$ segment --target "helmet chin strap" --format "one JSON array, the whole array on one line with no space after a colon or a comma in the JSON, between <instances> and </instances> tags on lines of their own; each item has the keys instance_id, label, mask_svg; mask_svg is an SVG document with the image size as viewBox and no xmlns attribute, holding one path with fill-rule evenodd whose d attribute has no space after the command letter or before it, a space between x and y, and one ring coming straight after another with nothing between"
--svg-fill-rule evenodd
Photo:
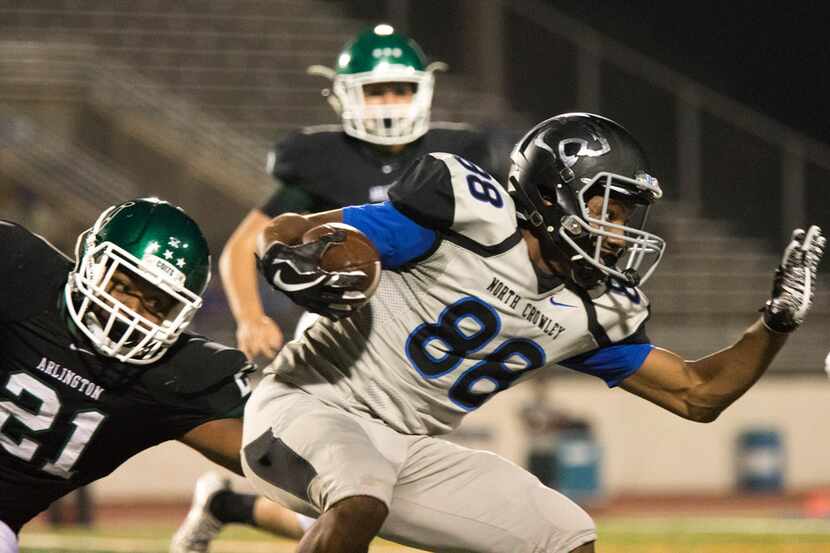
<instances>
[{"instance_id":1,"label":"helmet chin strap","mask_svg":"<svg viewBox=\"0 0 830 553\"><path fill-rule=\"evenodd\" d=\"M623 276L621 280L624 285L628 287L637 287L641 280L641 275L635 268L628 268L621 271ZM602 259L602 263L606 266L611 267L615 267L621 256L624 255L625 249L621 248L612 254L609 254Z\"/></svg>"},{"instance_id":2,"label":"helmet chin strap","mask_svg":"<svg viewBox=\"0 0 830 553\"><path fill-rule=\"evenodd\" d=\"M96 340L103 340L106 336L103 329L101 322L95 313L90 310L88 310L84 317L84 321L93 333Z\"/></svg>"},{"instance_id":3,"label":"helmet chin strap","mask_svg":"<svg viewBox=\"0 0 830 553\"><path fill-rule=\"evenodd\" d=\"M543 225L537 226L530 225L527 221L520 221L537 238L543 259L546 265L552 269L557 276L583 288L590 289L603 279L605 275L590 265L575 263L556 241L552 238Z\"/></svg>"},{"instance_id":4,"label":"helmet chin strap","mask_svg":"<svg viewBox=\"0 0 830 553\"><path fill-rule=\"evenodd\" d=\"M632 268L629 268L622 271L626 279L625 284L629 287L633 288L638 286L641 280L641 276L638 271Z\"/></svg>"},{"instance_id":5,"label":"helmet chin strap","mask_svg":"<svg viewBox=\"0 0 830 553\"><path fill-rule=\"evenodd\" d=\"M574 265L571 261L569 256L546 230L544 218L536 206L544 204L538 191L534 191L537 198L537 202L532 201L527 190L518 183L515 177L511 175L509 178L513 188L514 200L518 206L525 206L527 213L521 213L519 220L520 225L529 230L538 240L544 262L560 277L571 281L580 286L584 286L583 282L574 271Z\"/></svg>"},{"instance_id":6,"label":"helmet chin strap","mask_svg":"<svg viewBox=\"0 0 830 553\"><path fill-rule=\"evenodd\" d=\"M91 341L92 345L100 352L110 356L112 353L106 353L99 344L107 344L112 342L106 334L105 334L103 326L97 315L91 310L87 310L83 317L83 320L87 328L91 331L93 338Z\"/></svg>"},{"instance_id":7,"label":"helmet chin strap","mask_svg":"<svg viewBox=\"0 0 830 553\"><path fill-rule=\"evenodd\" d=\"M592 265L585 263L580 263L575 260L569 260L568 264L570 271L570 276L571 280L581 287L587 289L591 289L605 280L607 275Z\"/></svg>"},{"instance_id":8,"label":"helmet chin strap","mask_svg":"<svg viewBox=\"0 0 830 553\"><path fill-rule=\"evenodd\" d=\"M580 260L584 259L580 253L570 258L569 263L572 273L578 276L574 280L586 282L583 286L592 286L609 278L617 278L621 283L627 287L637 287L641 281L641 275L635 268L628 268L621 271L624 278L612 276L604 272L590 263ZM605 266L610 267L615 266L620 256L619 255L610 254L601 261Z\"/></svg>"}]
</instances>

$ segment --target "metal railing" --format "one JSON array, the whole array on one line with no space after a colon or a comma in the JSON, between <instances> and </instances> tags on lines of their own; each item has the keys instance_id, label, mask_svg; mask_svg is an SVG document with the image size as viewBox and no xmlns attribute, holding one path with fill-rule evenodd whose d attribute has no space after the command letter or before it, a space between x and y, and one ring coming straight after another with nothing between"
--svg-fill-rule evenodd
<instances>
[{"instance_id":1,"label":"metal railing","mask_svg":"<svg viewBox=\"0 0 830 553\"><path fill-rule=\"evenodd\" d=\"M778 152L781 194L779 239L788 236L791 229L804 223L807 209L806 167L809 163L830 172L830 147L808 136L705 86L568 16L543 0L499 0L504 8L573 45L577 50L578 94L584 105L602 104L601 82L603 77L602 61L646 82L651 86L670 95L675 103L677 176L681 196L685 203L698 206L704 204L703 149L706 139L701 121L704 115L709 115L772 146Z\"/></svg>"}]
</instances>

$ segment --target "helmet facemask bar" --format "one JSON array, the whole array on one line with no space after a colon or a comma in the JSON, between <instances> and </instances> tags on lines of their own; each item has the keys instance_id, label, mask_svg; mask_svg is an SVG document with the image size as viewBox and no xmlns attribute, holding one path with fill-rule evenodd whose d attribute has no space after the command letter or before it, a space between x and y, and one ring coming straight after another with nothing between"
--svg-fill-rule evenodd
<instances>
[{"instance_id":1,"label":"helmet facemask bar","mask_svg":"<svg viewBox=\"0 0 830 553\"><path fill-rule=\"evenodd\" d=\"M159 360L189 324L202 302L202 298L166 274L148 269L143 262L112 242L104 242L85 252L76 271L70 275L70 285L66 287L66 301L69 313L75 323L102 354L113 357L123 362L135 364L148 364ZM132 276L138 276L170 296L176 303L158 325L134 311L114 297L107 289L116 271L126 272Z\"/></svg>"},{"instance_id":2,"label":"helmet facemask bar","mask_svg":"<svg viewBox=\"0 0 830 553\"><path fill-rule=\"evenodd\" d=\"M665 241L658 236L643 230L652 201L661 197L662 192L656 179L643 173L634 179L601 171L579 189L577 196L581 217L566 217L558 231L559 235L576 253L570 260L574 263L585 262L607 275L618 279L628 286L637 286L645 282L652 274L662 258L665 248ZM609 205L612 198L622 200L632 211L627 218L626 224L620 224L609 221ZM602 204L598 214L589 210L588 203L596 194L597 188L601 189ZM624 243L622 247L608 244L612 241Z\"/></svg>"},{"instance_id":3,"label":"helmet facemask bar","mask_svg":"<svg viewBox=\"0 0 830 553\"><path fill-rule=\"evenodd\" d=\"M347 134L364 141L380 145L406 144L417 140L429 130L430 115L434 83L434 76L431 70L419 71L406 67L398 68L390 67L383 71L336 76L333 85L333 92L339 101L344 129ZM411 83L415 88L411 101L406 103L369 105L366 101L364 86L369 84L394 82Z\"/></svg>"}]
</instances>

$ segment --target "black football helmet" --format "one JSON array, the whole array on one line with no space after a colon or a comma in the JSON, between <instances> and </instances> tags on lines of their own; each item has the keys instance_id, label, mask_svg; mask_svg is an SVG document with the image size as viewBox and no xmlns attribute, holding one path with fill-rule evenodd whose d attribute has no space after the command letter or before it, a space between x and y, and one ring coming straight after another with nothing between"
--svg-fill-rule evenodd
<instances>
[{"instance_id":1,"label":"black football helmet","mask_svg":"<svg viewBox=\"0 0 830 553\"><path fill-rule=\"evenodd\" d=\"M525 135L512 150L509 189L516 203L520 221L539 238L544 256L569 269L569 278L583 287L593 287L610 276L626 286L638 286L650 277L665 252L665 240L644 230L649 207L663 195L658 180L651 176L644 150L622 126L607 118L589 113L568 113L555 116L538 124ZM623 225L611 222L607 216L610 198L624 202L632 213ZM588 201L597 195L602 198L601 213L589 211ZM622 248L610 246L610 242L626 244Z\"/></svg>"}]
</instances>

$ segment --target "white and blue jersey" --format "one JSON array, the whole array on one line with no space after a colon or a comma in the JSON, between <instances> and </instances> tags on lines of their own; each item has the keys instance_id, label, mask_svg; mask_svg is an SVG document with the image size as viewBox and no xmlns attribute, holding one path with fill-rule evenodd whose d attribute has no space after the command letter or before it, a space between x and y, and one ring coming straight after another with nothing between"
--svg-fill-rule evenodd
<instances>
[{"instance_id":1,"label":"white and blue jersey","mask_svg":"<svg viewBox=\"0 0 830 553\"><path fill-rule=\"evenodd\" d=\"M483 405L489 398L538 370L563 366L599 377L613 387L640 368L651 348L643 327L649 313L648 300L640 290L611 285L587 291L552 280L536 271L517 223L515 207L505 188L486 172L460 157L436 152L416 161L390 190L390 201L344 209L344 222L362 230L378 248L384 269L379 288L369 303L350 318L336 322L322 318L299 340L290 343L266 372L275 373L278 379L299 387L327 403L361 415L374 417L405 434L441 434L456 428L465 414Z\"/></svg>"}]
</instances>

